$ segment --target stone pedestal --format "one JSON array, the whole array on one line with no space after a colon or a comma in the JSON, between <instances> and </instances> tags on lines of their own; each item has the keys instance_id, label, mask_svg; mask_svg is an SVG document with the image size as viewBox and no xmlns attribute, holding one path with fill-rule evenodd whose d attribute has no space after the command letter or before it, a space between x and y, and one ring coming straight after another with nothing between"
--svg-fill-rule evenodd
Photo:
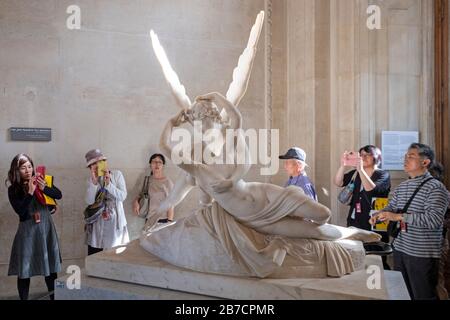
<instances>
[{"instance_id":1,"label":"stone pedestal","mask_svg":"<svg viewBox=\"0 0 450 320\"><path fill-rule=\"evenodd\" d=\"M292 299L375 299L379 300L398 299L409 299L400 274L396 272L384 273L380 256L367 256L365 260L365 268L340 278L310 279L271 279L241 278L195 272L170 265L150 254L140 247L136 240L127 246L99 253L86 258L86 276L82 280L82 287L80 291L66 289L64 277L57 280L56 291L56 299L79 299L84 296L95 299L205 299L213 297L217 298L251 300L256 299L261 300ZM378 270L380 278L379 288L370 289L367 284L377 284L372 280L374 269Z\"/></svg>"},{"instance_id":2,"label":"stone pedestal","mask_svg":"<svg viewBox=\"0 0 450 320\"><path fill-rule=\"evenodd\" d=\"M82 270L81 283L81 288L78 290L69 290L66 286L66 281L69 276L65 276L58 279L55 289L55 296L56 300L217 300L221 298L194 294L178 291L147 286L134 284L118 281L86 276L85 270ZM393 271L385 271L386 288L388 293L388 300L411 300L408 294L401 273Z\"/></svg>"},{"instance_id":3,"label":"stone pedestal","mask_svg":"<svg viewBox=\"0 0 450 320\"><path fill-rule=\"evenodd\" d=\"M69 275L64 276L56 280L55 291L55 299L58 300L213 300L218 298L166 289L141 285L118 281L110 280L87 276L84 268L81 275L81 289L68 289L66 285Z\"/></svg>"}]
</instances>

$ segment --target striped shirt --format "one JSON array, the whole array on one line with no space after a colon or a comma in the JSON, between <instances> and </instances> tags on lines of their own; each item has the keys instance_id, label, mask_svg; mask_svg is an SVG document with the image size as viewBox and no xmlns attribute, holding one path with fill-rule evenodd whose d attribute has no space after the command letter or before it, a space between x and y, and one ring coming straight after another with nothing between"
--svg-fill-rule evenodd
<instances>
[{"instance_id":1,"label":"striped shirt","mask_svg":"<svg viewBox=\"0 0 450 320\"><path fill-rule=\"evenodd\" d=\"M432 179L423 185L412 201L405 216L405 221L407 225L407 232L400 232L393 245L396 250L409 255L422 258L441 258L442 236L444 216L449 203L448 194L444 185L436 179ZM394 212L398 210L402 210L418 186L426 179L432 177L428 171L426 174L403 182L396 188L388 205L383 211Z\"/></svg>"}]
</instances>

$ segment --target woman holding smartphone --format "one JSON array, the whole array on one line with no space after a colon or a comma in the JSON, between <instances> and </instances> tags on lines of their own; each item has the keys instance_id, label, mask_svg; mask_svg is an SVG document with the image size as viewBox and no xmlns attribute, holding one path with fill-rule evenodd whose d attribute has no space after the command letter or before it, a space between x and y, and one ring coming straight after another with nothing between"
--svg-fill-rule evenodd
<instances>
[{"instance_id":1,"label":"woman holding smartphone","mask_svg":"<svg viewBox=\"0 0 450 320\"><path fill-rule=\"evenodd\" d=\"M27 300L29 294L30 278L39 275L45 276L45 280L49 293L54 291L54 282L57 277L57 272L61 271L61 259L59 243L56 229L49 210L46 204L41 202L43 197L39 192L57 200L63 198L60 190L54 186L48 187L43 176L35 174L32 158L24 154L19 154L12 159L7 181L10 185L8 189L9 200L14 210L19 216L20 222L14 240L11 253L8 275L13 276L18 276L17 284L20 300ZM53 292L49 298L54 298Z\"/></svg>"},{"instance_id":2,"label":"woman holding smartphone","mask_svg":"<svg viewBox=\"0 0 450 320\"><path fill-rule=\"evenodd\" d=\"M368 145L361 148L358 153L350 153L346 151L341 158L341 165L336 174L334 181L335 185L339 187L344 187L348 185L354 177L354 189L347 220L347 226L351 226L367 230L371 230L371 224L369 223L372 204L372 198L380 197L381 198L387 198L389 194L391 185L389 172L379 169L381 162L381 150L375 146ZM379 232L382 237L382 241L389 242L386 232ZM385 269L390 268L383 259ZM345 174L345 171L350 167L354 168Z\"/></svg>"}]
</instances>

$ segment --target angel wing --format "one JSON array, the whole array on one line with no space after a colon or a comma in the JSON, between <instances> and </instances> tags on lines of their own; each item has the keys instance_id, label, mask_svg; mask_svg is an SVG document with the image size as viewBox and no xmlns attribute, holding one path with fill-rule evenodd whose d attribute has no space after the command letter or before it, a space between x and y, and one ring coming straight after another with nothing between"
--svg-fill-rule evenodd
<instances>
[{"instance_id":1,"label":"angel wing","mask_svg":"<svg viewBox=\"0 0 450 320\"><path fill-rule=\"evenodd\" d=\"M263 25L264 19L264 11L261 11L258 15L254 24L251 30L250 35L247 46L244 51L240 57L238 62L238 66L234 69L233 74L233 80L227 92L226 97L231 103L237 107L246 92L253 64L254 59L256 55L257 48L257 44L260 36Z\"/></svg>"},{"instance_id":2,"label":"angel wing","mask_svg":"<svg viewBox=\"0 0 450 320\"><path fill-rule=\"evenodd\" d=\"M191 106L191 102L189 98L186 93L185 87L181 84L179 79L176 73L171 66L167 56L164 49L160 43L159 39L156 33L151 29L150 35L152 42L153 49L158 60L162 68L164 75L179 106L183 109L189 109Z\"/></svg>"}]
</instances>

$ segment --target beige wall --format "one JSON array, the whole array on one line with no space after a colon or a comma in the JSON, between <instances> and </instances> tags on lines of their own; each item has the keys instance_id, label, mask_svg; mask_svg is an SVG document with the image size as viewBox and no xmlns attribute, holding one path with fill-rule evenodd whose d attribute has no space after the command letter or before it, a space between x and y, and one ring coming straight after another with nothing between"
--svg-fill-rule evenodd
<instances>
[{"instance_id":1,"label":"beige wall","mask_svg":"<svg viewBox=\"0 0 450 320\"><path fill-rule=\"evenodd\" d=\"M320 201L332 209L334 222L344 225L348 208L340 205L335 198L339 190L331 183L339 164L339 155L345 150L355 149L367 144L381 145L381 131L386 130L416 130L420 132L421 141L432 144L433 116L433 80L432 41L433 21L431 0L408 0L386 1L349 0L345 1L333 0L310 1L306 0L287 0L287 14L288 64L287 68L288 88L287 122L288 126L288 144L302 146L307 152L311 168L310 175L314 178L319 194ZM366 11L370 3L381 7L382 26L380 30L369 30L366 25L368 15ZM392 172L394 187L406 176L401 172Z\"/></svg>"},{"instance_id":2,"label":"beige wall","mask_svg":"<svg viewBox=\"0 0 450 320\"><path fill-rule=\"evenodd\" d=\"M82 30L66 29L66 9L74 1L46 0L1 0L0 5L0 123L0 177L5 178L14 154L25 152L32 156L36 164L46 164L48 172L55 176L55 184L63 191L62 212L54 217L61 243L62 254L65 264L81 263L85 253L82 214L85 205L83 199L88 171L84 167L84 153L91 148L100 147L109 158L111 166L123 171L128 188L128 196L125 206L131 237L137 237L142 221L131 215L131 200L138 192L137 178L144 173L150 154L158 151L159 135L165 121L178 110L169 92L150 44L148 32L151 27L158 33L172 63L192 100L196 95L213 91L226 92L239 56L246 45L249 33L258 12L271 4L263 0L231 1L227 0L115 1L75 1L81 8ZM265 128L268 109L273 98L275 106L283 105L282 91L284 86L282 81L272 81L268 67L272 52L278 56L273 61L274 77L281 78L283 61L279 52L284 44L280 32L264 30L248 91L240 106L248 127ZM4 184L0 184L0 296L16 295L15 278L6 276L11 246L18 222L17 216L10 207ZM52 128L52 142L46 143L11 142L7 134L7 129L14 126ZM284 22L278 13L285 10L276 3L270 15L277 25ZM177 210L178 217L192 210L194 196L186 204ZM166 172L173 180L179 171L169 164ZM40 288L44 286L42 279L33 279L32 286ZM266 50L266 41L276 38L271 45L271 51ZM275 94L267 93L273 83ZM251 176L257 176L254 169Z\"/></svg>"}]
</instances>

